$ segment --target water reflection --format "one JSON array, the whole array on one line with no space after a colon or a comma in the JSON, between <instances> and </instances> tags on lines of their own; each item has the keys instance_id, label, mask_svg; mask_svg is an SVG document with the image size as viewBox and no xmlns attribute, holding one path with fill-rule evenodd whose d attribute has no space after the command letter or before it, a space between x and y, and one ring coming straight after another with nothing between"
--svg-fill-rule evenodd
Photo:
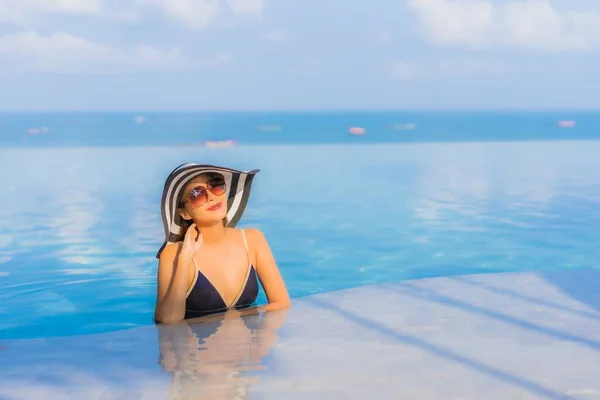
<instances>
[{"instance_id":1,"label":"water reflection","mask_svg":"<svg viewBox=\"0 0 600 400\"><path fill-rule=\"evenodd\" d=\"M455 222L480 222L481 218L499 218L508 223L516 223L503 217L507 214L498 212L494 208L503 207L513 209L517 219L523 213L544 211L548 205L558 197L572 190L578 197L587 192L599 192L592 179L580 179L584 175L600 177L599 164L583 162L587 157L585 153L581 153L583 145L568 143L561 146L554 143L517 144L511 143L473 143L462 145L460 153L453 152L441 145L431 146L427 156L428 165L424 165L421 176L414 188L417 195L414 211L418 218L432 222L445 222L451 214L474 217L466 219L455 218Z\"/></svg>"},{"instance_id":2,"label":"water reflection","mask_svg":"<svg viewBox=\"0 0 600 400\"><path fill-rule=\"evenodd\" d=\"M194 322L171 325L158 325L160 354L159 362L163 370L171 376L170 395L169 400L213 399L217 400L240 400L249 398L252 385L258 383L259 377L254 373L266 368L263 361L277 344L277 331L283 324L287 314L287 310L241 317L238 312L229 312L215 320L207 322Z\"/></svg>"}]
</instances>

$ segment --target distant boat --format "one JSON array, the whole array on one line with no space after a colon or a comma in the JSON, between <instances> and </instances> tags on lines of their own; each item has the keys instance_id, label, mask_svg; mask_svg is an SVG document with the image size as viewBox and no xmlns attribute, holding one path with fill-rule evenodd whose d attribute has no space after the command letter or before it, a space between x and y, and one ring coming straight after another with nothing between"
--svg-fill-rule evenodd
<instances>
[{"instance_id":1,"label":"distant boat","mask_svg":"<svg viewBox=\"0 0 600 400\"><path fill-rule=\"evenodd\" d=\"M364 128L360 127L352 127L349 129L349 133L353 135L363 135L366 131Z\"/></svg>"},{"instance_id":2,"label":"distant boat","mask_svg":"<svg viewBox=\"0 0 600 400\"><path fill-rule=\"evenodd\" d=\"M33 135L35 135L49 132L49 128L47 127L42 127L40 128L31 128L27 130L28 134Z\"/></svg>"},{"instance_id":3,"label":"distant boat","mask_svg":"<svg viewBox=\"0 0 600 400\"><path fill-rule=\"evenodd\" d=\"M396 124L391 127L395 130L414 130L416 127L416 123L405 123L403 124Z\"/></svg>"},{"instance_id":4,"label":"distant boat","mask_svg":"<svg viewBox=\"0 0 600 400\"><path fill-rule=\"evenodd\" d=\"M231 140L217 141L205 141L204 143L204 147L214 148L219 147L232 147L236 145L236 142L230 139Z\"/></svg>"},{"instance_id":5,"label":"distant boat","mask_svg":"<svg viewBox=\"0 0 600 400\"><path fill-rule=\"evenodd\" d=\"M572 128L576 126L576 121L567 120L563 120L558 122L558 126L564 128Z\"/></svg>"},{"instance_id":6,"label":"distant boat","mask_svg":"<svg viewBox=\"0 0 600 400\"><path fill-rule=\"evenodd\" d=\"M257 130L263 132L279 132L283 130L283 127L279 125L262 125L257 127Z\"/></svg>"},{"instance_id":7,"label":"distant boat","mask_svg":"<svg viewBox=\"0 0 600 400\"><path fill-rule=\"evenodd\" d=\"M134 120L137 124L142 124L146 122L147 121L145 117L141 116L140 117L139 115L135 117Z\"/></svg>"}]
</instances>

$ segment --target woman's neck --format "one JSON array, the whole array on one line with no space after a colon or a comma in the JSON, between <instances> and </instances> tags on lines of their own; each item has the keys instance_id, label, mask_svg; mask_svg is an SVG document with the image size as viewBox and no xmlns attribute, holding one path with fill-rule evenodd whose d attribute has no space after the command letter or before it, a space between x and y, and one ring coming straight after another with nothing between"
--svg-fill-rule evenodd
<instances>
[{"instance_id":1,"label":"woman's neck","mask_svg":"<svg viewBox=\"0 0 600 400\"><path fill-rule=\"evenodd\" d=\"M210 243L214 243L219 241L226 235L226 228L222 223L218 223L213 225L207 226L198 226L198 229L202 235L203 243L209 244Z\"/></svg>"}]
</instances>

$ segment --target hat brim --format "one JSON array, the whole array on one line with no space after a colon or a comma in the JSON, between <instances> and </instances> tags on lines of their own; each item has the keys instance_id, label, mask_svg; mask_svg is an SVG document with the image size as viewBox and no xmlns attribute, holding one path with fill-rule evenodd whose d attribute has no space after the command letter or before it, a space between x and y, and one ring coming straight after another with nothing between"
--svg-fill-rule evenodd
<instances>
[{"instance_id":1,"label":"hat brim","mask_svg":"<svg viewBox=\"0 0 600 400\"><path fill-rule=\"evenodd\" d=\"M256 169L249 171L244 171L212 165L203 165L192 163L187 163L181 165L171 172L164 185L161 203L161 210L163 225L165 233L165 240L155 257L159 258L162 251L166 246L177 242L182 223L182 219L178 212L177 202L181 192L190 181L201 174L213 172L224 176L227 186L227 226L235 227L244 213L250 195L251 187L254 177L260 170Z\"/></svg>"}]
</instances>

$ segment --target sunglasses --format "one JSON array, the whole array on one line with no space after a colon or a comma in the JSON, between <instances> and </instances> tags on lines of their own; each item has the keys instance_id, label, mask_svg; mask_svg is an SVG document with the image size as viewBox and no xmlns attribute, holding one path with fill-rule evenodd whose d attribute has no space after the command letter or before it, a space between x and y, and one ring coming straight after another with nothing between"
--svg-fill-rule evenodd
<instances>
[{"instance_id":1,"label":"sunglasses","mask_svg":"<svg viewBox=\"0 0 600 400\"><path fill-rule=\"evenodd\" d=\"M203 206L208 200L208 192L210 192L217 196L223 195L226 191L227 187L224 178L221 176L216 176L211 178L210 178L206 185L206 187L202 186L197 186L193 188L188 192L187 197L184 195L181 202L181 206L188 201L195 207Z\"/></svg>"}]
</instances>

